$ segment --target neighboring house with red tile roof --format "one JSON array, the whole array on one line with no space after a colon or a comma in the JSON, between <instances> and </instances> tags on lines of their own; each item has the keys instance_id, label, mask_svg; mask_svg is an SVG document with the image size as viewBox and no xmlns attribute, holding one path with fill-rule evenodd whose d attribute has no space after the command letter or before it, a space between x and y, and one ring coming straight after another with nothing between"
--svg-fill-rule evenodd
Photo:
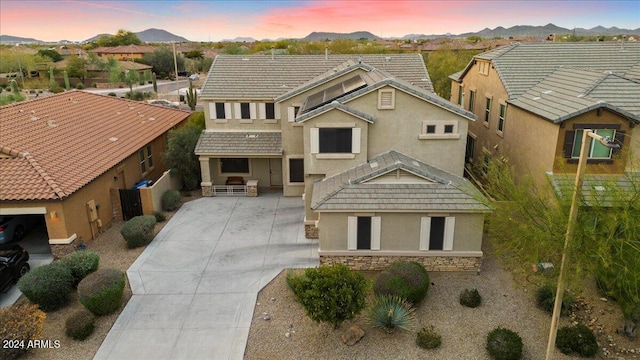
<instances>
[{"instance_id":1,"label":"neighboring house with red tile roof","mask_svg":"<svg viewBox=\"0 0 640 360\"><path fill-rule=\"evenodd\" d=\"M70 91L51 96L0 107L0 215L43 214L46 222L50 244L72 244L75 239L91 240L95 233L115 219L122 216L118 189L130 189L141 180L157 180L167 169L160 159L165 148L168 131L183 123L190 116L189 112L80 91ZM95 202L97 219L89 220L88 205Z\"/></svg>"},{"instance_id":2,"label":"neighboring house with red tile roof","mask_svg":"<svg viewBox=\"0 0 640 360\"><path fill-rule=\"evenodd\" d=\"M149 54L154 52L156 48L152 46L142 45L132 45L127 45L112 47L101 47L93 49L89 51L95 53L102 58L105 59L112 57L116 58L118 60L126 60L141 59L145 54Z\"/></svg>"}]
</instances>

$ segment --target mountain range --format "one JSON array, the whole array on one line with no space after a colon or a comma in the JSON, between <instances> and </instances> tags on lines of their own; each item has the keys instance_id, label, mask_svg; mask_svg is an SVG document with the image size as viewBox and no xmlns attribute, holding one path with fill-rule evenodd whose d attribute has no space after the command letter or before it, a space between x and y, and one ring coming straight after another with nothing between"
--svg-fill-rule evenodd
<instances>
[{"instance_id":1,"label":"mountain range","mask_svg":"<svg viewBox=\"0 0 640 360\"><path fill-rule=\"evenodd\" d=\"M446 37L460 37L479 36L483 38L532 37L545 37L552 33L557 35L572 34L579 36L588 36L603 35L608 36L631 35L640 35L640 28L632 29L622 29L615 27L607 28L600 26L589 29L579 28L571 29L559 27L551 23L543 26L518 25L508 28L500 26L493 29L486 28L480 31L457 34L446 33L440 34L409 34L402 37L384 37L388 40L404 40L427 39ZM360 31L349 33L319 32L313 32L305 37L297 40L308 41L314 41L331 40L343 38L376 40L382 38L367 31ZM190 42L185 38L161 29L151 28L134 34L143 42ZM0 35L0 44L37 43L47 43L36 39L19 37L8 35ZM237 42L252 42L257 41L250 37L238 37L231 40L222 40ZM97 40L100 36L109 34L99 34L82 42L91 42ZM62 40L56 43L70 43L73 41ZM262 41L270 41L266 39Z\"/></svg>"}]
</instances>

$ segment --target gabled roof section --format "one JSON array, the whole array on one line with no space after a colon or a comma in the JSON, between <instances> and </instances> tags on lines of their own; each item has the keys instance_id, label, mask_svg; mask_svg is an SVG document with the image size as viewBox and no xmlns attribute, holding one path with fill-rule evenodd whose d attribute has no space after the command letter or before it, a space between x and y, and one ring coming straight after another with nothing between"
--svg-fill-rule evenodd
<instances>
[{"instance_id":1,"label":"gabled roof section","mask_svg":"<svg viewBox=\"0 0 640 360\"><path fill-rule=\"evenodd\" d=\"M606 108L638 122L640 121L640 82L627 79L609 72L595 71L569 67L562 67L553 72L539 83L514 100L508 100L511 104L550 120L555 123L559 123L583 113L599 108Z\"/></svg>"},{"instance_id":2,"label":"gabled roof section","mask_svg":"<svg viewBox=\"0 0 640 360\"><path fill-rule=\"evenodd\" d=\"M337 109L367 122L372 123L375 121L375 117L371 115L365 113L348 106L344 105L338 101L334 101L330 103L325 105L324 105L297 117L296 116L295 122L301 123L306 121L319 115L332 110Z\"/></svg>"},{"instance_id":3,"label":"gabled roof section","mask_svg":"<svg viewBox=\"0 0 640 360\"><path fill-rule=\"evenodd\" d=\"M0 200L45 200L62 199L69 196L149 143L189 117L189 112L150 105L143 103L80 91L72 91L0 107L0 152L6 155L0 157Z\"/></svg>"},{"instance_id":4,"label":"gabled roof section","mask_svg":"<svg viewBox=\"0 0 640 360\"><path fill-rule=\"evenodd\" d=\"M381 211L441 211L464 212L487 212L491 210L486 199L478 190L465 179L454 175L393 150L374 158L368 162L339 174L315 182L311 204L311 208L318 211L364 210ZM426 182L399 183L387 182L381 183L368 181L398 169L402 170L423 178Z\"/></svg>"},{"instance_id":5,"label":"gabled roof section","mask_svg":"<svg viewBox=\"0 0 640 360\"><path fill-rule=\"evenodd\" d=\"M203 131L195 147L195 153L198 155L244 155L248 156L257 155L282 155L283 151L281 132L277 131L272 132L268 131L253 131L249 132L241 131Z\"/></svg>"},{"instance_id":6,"label":"gabled roof section","mask_svg":"<svg viewBox=\"0 0 640 360\"><path fill-rule=\"evenodd\" d=\"M475 56L456 80L460 81L472 66L475 60L489 60L501 79L510 99L514 99L520 96L562 66L571 66L598 71L609 71L614 74L634 80L640 80L640 43L625 42L624 44L609 42L578 42L576 43L549 43L513 44L495 49Z\"/></svg>"},{"instance_id":7,"label":"gabled roof section","mask_svg":"<svg viewBox=\"0 0 640 360\"><path fill-rule=\"evenodd\" d=\"M251 100L268 99L273 100L301 86L310 80L341 66L350 60L356 63L361 62L371 67L385 71L395 77L403 79L417 87L433 92L433 87L421 54L331 54L327 56L320 55L217 55L202 86L201 99L246 99Z\"/></svg>"}]
</instances>

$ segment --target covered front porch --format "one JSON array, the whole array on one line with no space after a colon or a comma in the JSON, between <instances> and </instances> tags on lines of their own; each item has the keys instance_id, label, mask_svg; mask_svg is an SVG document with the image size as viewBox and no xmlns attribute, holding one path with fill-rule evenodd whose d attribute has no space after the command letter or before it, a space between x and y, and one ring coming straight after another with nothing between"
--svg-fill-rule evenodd
<instances>
[{"instance_id":1,"label":"covered front porch","mask_svg":"<svg viewBox=\"0 0 640 360\"><path fill-rule=\"evenodd\" d=\"M283 154L281 136L281 132L204 131L201 136L194 152L199 156L202 178L201 185L203 196L218 196L223 195L246 196L257 196L261 189L283 188Z\"/></svg>"}]
</instances>

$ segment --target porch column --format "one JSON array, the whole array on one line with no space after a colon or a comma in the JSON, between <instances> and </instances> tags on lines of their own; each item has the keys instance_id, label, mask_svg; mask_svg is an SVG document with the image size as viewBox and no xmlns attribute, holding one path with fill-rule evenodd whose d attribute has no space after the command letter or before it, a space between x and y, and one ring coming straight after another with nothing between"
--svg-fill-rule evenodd
<instances>
[{"instance_id":1,"label":"porch column","mask_svg":"<svg viewBox=\"0 0 640 360\"><path fill-rule=\"evenodd\" d=\"M206 197L210 197L214 196L213 188L213 184L211 180L210 163L210 157L201 156L199 158L201 170L202 182L201 181L202 196Z\"/></svg>"}]
</instances>

